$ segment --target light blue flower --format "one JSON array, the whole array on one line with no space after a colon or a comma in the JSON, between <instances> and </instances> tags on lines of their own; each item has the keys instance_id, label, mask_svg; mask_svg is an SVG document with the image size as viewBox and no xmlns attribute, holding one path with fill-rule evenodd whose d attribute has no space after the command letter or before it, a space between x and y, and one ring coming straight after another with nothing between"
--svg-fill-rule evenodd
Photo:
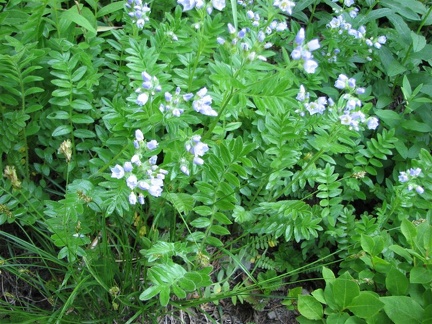
<instances>
[{"instance_id":1,"label":"light blue flower","mask_svg":"<svg viewBox=\"0 0 432 324\"><path fill-rule=\"evenodd\" d=\"M378 127L379 123L379 122L378 118L374 117L369 117L367 121L367 125L368 129L373 130L374 130Z\"/></svg>"},{"instance_id":2,"label":"light blue flower","mask_svg":"<svg viewBox=\"0 0 432 324\"><path fill-rule=\"evenodd\" d=\"M415 189L417 193L422 194L424 193L424 191L423 187L422 187L418 185Z\"/></svg>"},{"instance_id":3,"label":"light blue flower","mask_svg":"<svg viewBox=\"0 0 432 324\"><path fill-rule=\"evenodd\" d=\"M131 192L129 196L129 202L131 205L135 205L137 202L137 197L135 193L133 192Z\"/></svg>"},{"instance_id":4,"label":"light blue flower","mask_svg":"<svg viewBox=\"0 0 432 324\"><path fill-rule=\"evenodd\" d=\"M422 171L420 168L410 168L408 171L410 175L410 176L414 177L418 177Z\"/></svg>"},{"instance_id":5,"label":"light blue flower","mask_svg":"<svg viewBox=\"0 0 432 324\"><path fill-rule=\"evenodd\" d=\"M118 164L114 166L116 167L111 168L112 173L111 177L113 178L120 179L124 177L125 173L123 167Z\"/></svg>"},{"instance_id":6,"label":"light blue flower","mask_svg":"<svg viewBox=\"0 0 432 324\"><path fill-rule=\"evenodd\" d=\"M123 167L125 172L131 172L133 169L133 165L132 163L128 161L129 162L125 162Z\"/></svg>"},{"instance_id":7,"label":"light blue flower","mask_svg":"<svg viewBox=\"0 0 432 324\"><path fill-rule=\"evenodd\" d=\"M146 104L149 98L148 94L144 92L145 93L140 93L137 98L136 103L140 106L142 106Z\"/></svg>"},{"instance_id":8,"label":"light blue flower","mask_svg":"<svg viewBox=\"0 0 432 324\"><path fill-rule=\"evenodd\" d=\"M149 150L153 150L157 148L159 144L156 140L152 140L148 142L147 145L146 145Z\"/></svg>"},{"instance_id":9,"label":"light blue flower","mask_svg":"<svg viewBox=\"0 0 432 324\"><path fill-rule=\"evenodd\" d=\"M402 171L401 171L398 177L398 180L402 183L404 183L408 181L409 180L408 175L406 172Z\"/></svg>"},{"instance_id":10,"label":"light blue flower","mask_svg":"<svg viewBox=\"0 0 432 324\"><path fill-rule=\"evenodd\" d=\"M126 182L127 186L132 190L137 186L138 180L135 174L131 174L127 179Z\"/></svg>"},{"instance_id":11,"label":"light blue flower","mask_svg":"<svg viewBox=\"0 0 432 324\"><path fill-rule=\"evenodd\" d=\"M292 11L295 5L296 4L292 1L286 0L275 0L274 2L274 6L278 7L281 11L286 13L290 15L292 15Z\"/></svg>"}]
</instances>

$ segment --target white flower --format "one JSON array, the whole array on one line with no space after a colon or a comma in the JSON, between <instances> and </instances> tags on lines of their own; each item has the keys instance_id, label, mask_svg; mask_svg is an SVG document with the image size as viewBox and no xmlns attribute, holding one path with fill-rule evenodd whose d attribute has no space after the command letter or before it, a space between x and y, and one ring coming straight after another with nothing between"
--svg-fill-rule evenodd
<instances>
[{"instance_id":1,"label":"white flower","mask_svg":"<svg viewBox=\"0 0 432 324\"><path fill-rule=\"evenodd\" d=\"M225 0L212 0L212 4L213 8L218 9L216 10L222 11L225 7L226 5Z\"/></svg>"},{"instance_id":2,"label":"white flower","mask_svg":"<svg viewBox=\"0 0 432 324\"><path fill-rule=\"evenodd\" d=\"M126 182L128 187L132 190L137 186L138 181L136 175L132 174L127 178Z\"/></svg>"},{"instance_id":3,"label":"white flower","mask_svg":"<svg viewBox=\"0 0 432 324\"><path fill-rule=\"evenodd\" d=\"M118 164L115 167L111 168L112 173L111 177L113 178L120 179L125 175L125 171L124 171L123 167Z\"/></svg>"},{"instance_id":4,"label":"white flower","mask_svg":"<svg viewBox=\"0 0 432 324\"><path fill-rule=\"evenodd\" d=\"M409 174L413 177L418 177L420 174L422 170L419 168L412 168L408 170Z\"/></svg>"},{"instance_id":5,"label":"white flower","mask_svg":"<svg viewBox=\"0 0 432 324\"><path fill-rule=\"evenodd\" d=\"M127 161L129 162L125 162L123 166L125 172L131 172L133 170L133 166L131 162Z\"/></svg>"},{"instance_id":6,"label":"white flower","mask_svg":"<svg viewBox=\"0 0 432 324\"><path fill-rule=\"evenodd\" d=\"M367 121L367 125L368 129L374 130L378 127L379 123L379 122L378 118L374 117L369 117Z\"/></svg>"},{"instance_id":7,"label":"white flower","mask_svg":"<svg viewBox=\"0 0 432 324\"><path fill-rule=\"evenodd\" d=\"M304 63L304 69L306 73L315 73L317 66L318 68L318 63L316 61L312 60L306 60Z\"/></svg>"},{"instance_id":8,"label":"white flower","mask_svg":"<svg viewBox=\"0 0 432 324\"><path fill-rule=\"evenodd\" d=\"M144 196L141 194L138 195L138 200L141 205L143 205L145 203Z\"/></svg>"},{"instance_id":9,"label":"white flower","mask_svg":"<svg viewBox=\"0 0 432 324\"><path fill-rule=\"evenodd\" d=\"M417 193L422 194L424 193L424 189L420 186L417 186L415 189Z\"/></svg>"},{"instance_id":10,"label":"white flower","mask_svg":"<svg viewBox=\"0 0 432 324\"><path fill-rule=\"evenodd\" d=\"M319 40L318 39L314 39L310 41L306 44L306 46L309 51L313 51L320 48Z\"/></svg>"},{"instance_id":11,"label":"white flower","mask_svg":"<svg viewBox=\"0 0 432 324\"><path fill-rule=\"evenodd\" d=\"M155 197L157 197L161 196L162 190L162 188L158 186L150 186L150 188L148 190L149 194Z\"/></svg>"},{"instance_id":12,"label":"white flower","mask_svg":"<svg viewBox=\"0 0 432 324\"><path fill-rule=\"evenodd\" d=\"M345 89L347 85L348 77L346 75L342 74L340 74L335 82L334 86L339 89Z\"/></svg>"},{"instance_id":13,"label":"white flower","mask_svg":"<svg viewBox=\"0 0 432 324\"><path fill-rule=\"evenodd\" d=\"M148 142L147 145L146 145L149 150L153 150L157 148L159 144L158 143L156 140L152 140Z\"/></svg>"},{"instance_id":14,"label":"white flower","mask_svg":"<svg viewBox=\"0 0 432 324\"><path fill-rule=\"evenodd\" d=\"M302 45L305 39L305 32L304 28L301 28L296 35L295 40L294 40L297 45Z\"/></svg>"},{"instance_id":15,"label":"white flower","mask_svg":"<svg viewBox=\"0 0 432 324\"><path fill-rule=\"evenodd\" d=\"M302 101L307 100L305 99L309 97L309 96L308 92L307 94L305 88L303 85L300 85L300 89L296 97L296 98L298 101Z\"/></svg>"},{"instance_id":16,"label":"white flower","mask_svg":"<svg viewBox=\"0 0 432 324\"><path fill-rule=\"evenodd\" d=\"M409 180L408 175L406 172L402 171L402 173L401 171L398 177L398 180L402 183L407 182Z\"/></svg>"},{"instance_id":17,"label":"white flower","mask_svg":"<svg viewBox=\"0 0 432 324\"><path fill-rule=\"evenodd\" d=\"M140 93L137 98L136 103L140 106L142 106L146 104L149 98L149 97L147 93Z\"/></svg>"},{"instance_id":18,"label":"white flower","mask_svg":"<svg viewBox=\"0 0 432 324\"><path fill-rule=\"evenodd\" d=\"M190 153L194 155L195 156L203 156L209 149L208 145L202 142L198 142L191 148Z\"/></svg>"},{"instance_id":19,"label":"white flower","mask_svg":"<svg viewBox=\"0 0 432 324\"><path fill-rule=\"evenodd\" d=\"M377 40L377 42L381 44L385 44L387 39L386 40L386 36L379 36Z\"/></svg>"},{"instance_id":20,"label":"white flower","mask_svg":"<svg viewBox=\"0 0 432 324\"><path fill-rule=\"evenodd\" d=\"M137 185L139 189L144 190L148 190L150 187L150 185L145 181L144 180L140 180Z\"/></svg>"},{"instance_id":21,"label":"white flower","mask_svg":"<svg viewBox=\"0 0 432 324\"><path fill-rule=\"evenodd\" d=\"M135 205L137 202L137 197L135 193L133 192L131 192L129 196L129 202L131 205Z\"/></svg>"},{"instance_id":22,"label":"white flower","mask_svg":"<svg viewBox=\"0 0 432 324\"><path fill-rule=\"evenodd\" d=\"M195 0L178 0L177 3L183 6L183 11L187 11L193 9L195 6L197 1Z\"/></svg>"},{"instance_id":23,"label":"white flower","mask_svg":"<svg viewBox=\"0 0 432 324\"><path fill-rule=\"evenodd\" d=\"M279 7L280 10L289 14L290 16L292 13L292 9L294 8L295 4L294 2L287 0L275 0L274 2L274 6Z\"/></svg>"},{"instance_id":24,"label":"white flower","mask_svg":"<svg viewBox=\"0 0 432 324\"><path fill-rule=\"evenodd\" d=\"M207 95L207 88L203 87L205 88L203 88L197 92L197 96L200 98L193 101L192 105L195 111L208 116L216 116L218 115L216 111L212 109L211 105L212 101L211 95Z\"/></svg>"},{"instance_id":25,"label":"white flower","mask_svg":"<svg viewBox=\"0 0 432 324\"><path fill-rule=\"evenodd\" d=\"M186 175L188 176L190 175L190 171L186 165L181 165L180 167L180 171Z\"/></svg>"},{"instance_id":26,"label":"white flower","mask_svg":"<svg viewBox=\"0 0 432 324\"><path fill-rule=\"evenodd\" d=\"M301 47L299 47L295 48L291 53L291 57L295 60L297 60L301 59L302 55L302 51Z\"/></svg>"},{"instance_id":27,"label":"white flower","mask_svg":"<svg viewBox=\"0 0 432 324\"><path fill-rule=\"evenodd\" d=\"M132 156L131 161L134 164L138 166L142 165L141 164L140 158L139 155L136 154Z\"/></svg>"},{"instance_id":28,"label":"white flower","mask_svg":"<svg viewBox=\"0 0 432 324\"><path fill-rule=\"evenodd\" d=\"M137 141L142 141L144 140L144 136L141 130L139 130L139 129L135 131L135 137Z\"/></svg>"},{"instance_id":29,"label":"white flower","mask_svg":"<svg viewBox=\"0 0 432 324\"><path fill-rule=\"evenodd\" d=\"M351 116L349 114L345 114L339 117L341 122L341 124L346 125L350 125L352 120L351 121Z\"/></svg>"},{"instance_id":30,"label":"white flower","mask_svg":"<svg viewBox=\"0 0 432 324\"><path fill-rule=\"evenodd\" d=\"M201 158L197 156L195 156L193 160L193 163L197 165L202 165L204 164L204 160Z\"/></svg>"}]
</instances>

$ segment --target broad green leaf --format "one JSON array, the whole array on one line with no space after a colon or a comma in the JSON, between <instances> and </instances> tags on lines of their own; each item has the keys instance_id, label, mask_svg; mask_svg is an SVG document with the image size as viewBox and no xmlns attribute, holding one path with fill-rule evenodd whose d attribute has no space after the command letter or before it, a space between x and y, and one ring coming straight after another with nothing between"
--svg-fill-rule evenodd
<instances>
[{"instance_id":1,"label":"broad green leaf","mask_svg":"<svg viewBox=\"0 0 432 324\"><path fill-rule=\"evenodd\" d=\"M392 267L392 264L389 262L379 257L375 256L371 258L372 262L372 264L375 270L381 273L388 273Z\"/></svg>"},{"instance_id":2,"label":"broad green leaf","mask_svg":"<svg viewBox=\"0 0 432 324\"><path fill-rule=\"evenodd\" d=\"M81 99L77 99L73 101L72 100L71 107L74 108L76 110L89 110L93 109L92 105L86 101Z\"/></svg>"},{"instance_id":3,"label":"broad green leaf","mask_svg":"<svg viewBox=\"0 0 432 324\"><path fill-rule=\"evenodd\" d=\"M414 241L417 234L417 231L415 227L411 222L406 219L403 219L401 225L401 231L412 248L414 245Z\"/></svg>"},{"instance_id":4,"label":"broad green leaf","mask_svg":"<svg viewBox=\"0 0 432 324\"><path fill-rule=\"evenodd\" d=\"M162 289L163 288L159 285L155 286L152 286L148 288L141 293L139 297L140 300L148 300L159 294Z\"/></svg>"},{"instance_id":5,"label":"broad green leaf","mask_svg":"<svg viewBox=\"0 0 432 324\"><path fill-rule=\"evenodd\" d=\"M166 285L162 285L164 286L161 286L161 290L159 294L159 298L161 306L167 306L169 302L170 298L170 286Z\"/></svg>"},{"instance_id":6,"label":"broad green leaf","mask_svg":"<svg viewBox=\"0 0 432 324\"><path fill-rule=\"evenodd\" d=\"M348 313L344 312L343 313L334 314L330 314L327 318L326 321L326 323L339 324L356 324L348 321L352 318Z\"/></svg>"},{"instance_id":7,"label":"broad green leaf","mask_svg":"<svg viewBox=\"0 0 432 324\"><path fill-rule=\"evenodd\" d=\"M361 245L364 251L368 253L372 256L376 256L381 253L384 247L384 242L381 236L377 236L371 237L367 235L362 235L361 238Z\"/></svg>"},{"instance_id":8,"label":"broad green leaf","mask_svg":"<svg viewBox=\"0 0 432 324\"><path fill-rule=\"evenodd\" d=\"M207 206L195 206L193 210L199 215L204 216L208 216L212 214L213 212L212 208L211 208Z\"/></svg>"},{"instance_id":9,"label":"broad green leaf","mask_svg":"<svg viewBox=\"0 0 432 324\"><path fill-rule=\"evenodd\" d=\"M226 225L232 224L232 223L226 215L220 212L216 212L214 215L214 219L220 223Z\"/></svg>"},{"instance_id":10,"label":"broad green leaf","mask_svg":"<svg viewBox=\"0 0 432 324\"><path fill-rule=\"evenodd\" d=\"M219 225L212 225L210 228L210 232L217 235L229 235L230 233L230 231L224 227Z\"/></svg>"},{"instance_id":11,"label":"broad green leaf","mask_svg":"<svg viewBox=\"0 0 432 324\"><path fill-rule=\"evenodd\" d=\"M395 111L389 110L376 110L375 113L379 118L389 126L391 127L395 127L399 125L401 121L402 117L397 113Z\"/></svg>"},{"instance_id":12,"label":"broad green leaf","mask_svg":"<svg viewBox=\"0 0 432 324\"><path fill-rule=\"evenodd\" d=\"M309 319L313 320L317 320L322 319L323 315L323 307L320 302L316 300L313 296L305 295L299 295L298 298L298 309L300 313L300 314Z\"/></svg>"},{"instance_id":13,"label":"broad green leaf","mask_svg":"<svg viewBox=\"0 0 432 324\"><path fill-rule=\"evenodd\" d=\"M70 133L71 133L72 129L73 128L69 125L60 125L62 126L59 126L53 131L52 136L54 137L66 135Z\"/></svg>"},{"instance_id":14,"label":"broad green leaf","mask_svg":"<svg viewBox=\"0 0 432 324\"><path fill-rule=\"evenodd\" d=\"M322 272L323 279L324 279L327 285L334 282L335 276L333 272L329 268L325 267L323 267Z\"/></svg>"},{"instance_id":15,"label":"broad green leaf","mask_svg":"<svg viewBox=\"0 0 432 324\"><path fill-rule=\"evenodd\" d=\"M380 302L378 295L372 292L366 291L362 291L358 296L353 299L351 303L347 308L355 315L361 318L369 318L375 315L384 307L384 303Z\"/></svg>"},{"instance_id":16,"label":"broad green leaf","mask_svg":"<svg viewBox=\"0 0 432 324\"><path fill-rule=\"evenodd\" d=\"M232 123L228 123L225 127L225 130L228 131L232 131L239 128L240 126L241 128L242 122L230 122Z\"/></svg>"},{"instance_id":17,"label":"broad green leaf","mask_svg":"<svg viewBox=\"0 0 432 324\"><path fill-rule=\"evenodd\" d=\"M319 301L320 303L325 304L326 304L326 302L323 289L320 288L315 290L311 293L313 297Z\"/></svg>"},{"instance_id":18,"label":"broad green leaf","mask_svg":"<svg viewBox=\"0 0 432 324\"><path fill-rule=\"evenodd\" d=\"M370 12L366 15L362 16L359 15L359 20L356 22L360 25L363 25L371 21L373 21L383 17L386 17L391 14L394 14L392 10L388 8L380 8ZM376 0L371 0L371 2L373 2L374 7L375 5Z\"/></svg>"},{"instance_id":19,"label":"broad green leaf","mask_svg":"<svg viewBox=\"0 0 432 324\"><path fill-rule=\"evenodd\" d=\"M85 129L76 129L73 133L74 136L78 138L91 138L96 137L96 134L92 131Z\"/></svg>"},{"instance_id":20,"label":"broad green leaf","mask_svg":"<svg viewBox=\"0 0 432 324\"><path fill-rule=\"evenodd\" d=\"M431 282L432 280L432 267L430 266L417 266L413 268L412 268L410 272L410 282L416 284L416 283L421 284L427 284Z\"/></svg>"},{"instance_id":21,"label":"broad green leaf","mask_svg":"<svg viewBox=\"0 0 432 324\"><path fill-rule=\"evenodd\" d=\"M347 308L355 297L359 295L360 291L358 284L351 278L347 272L340 277L336 279L333 283L333 296L335 303L339 306L339 310L343 310Z\"/></svg>"},{"instance_id":22,"label":"broad green leaf","mask_svg":"<svg viewBox=\"0 0 432 324\"><path fill-rule=\"evenodd\" d=\"M96 30L88 20L78 12L78 10L76 6L74 6L68 10L64 12L61 18L71 21L80 26L84 28L91 33L95 35L96 34Z\"/></svg>"},{"instance_id":23,"label":"broad green leaf","mask_svg":"<svg viewBox=\"0 0 432 324\"><path fill-rule=\"evenodd\" d=\"M189 292L191 292L197 289L196 283L190 278L183 277L178 280L178 285L183 289Z\"/></svg>"},{"instance_id":24,"label":"broad green leaf","mask_svg":"<svg viewBox=\"0 0 432 324\"><path fill-rule=\"evenodd\" d=\"M413 50L414 52L418 52L422 50L426 45L426 39L424 36L420 35L417 34L412 31L411 32L411 36L413 43Z\"/></svg>"},{"instance_id":25,"label":"broad green leaf","mask_svg":"<svg viewBox=\"0 0 432 324\"><path fill-rule=\"evenodd\" d=\"M100 9L97 14L97 18L99 18L103 16L105 16L117 11L124 10L124 1L119 1L107 5Z\"/></svg>"},{"instance_id":26,"label":"broad green leaf","mask_svg":"<svg viewBox=\"0 0 432 324\"><path fill-rule=\"evenodd\" d=\"M173 292L177 297L181 299L186 298L186 292L182 289L176 284L175 284L171 286L171 288Z\"/></svg>"},{"instance_id":27,"label":"broad green leaf","mask_svg":"<svg viewBox=\"0 0 432 324\"><path fill-rule=\"evenodd\" d=\"M418 303L411 298L406 296L389 296L387 297L380 297L380 301L385 304L384 309L388 317L396 324L411 324L422 323L424 310Z\"/></svg>"},{"instance_id":28,"label":"broad green leaf","mask_svg":"<svg viewBox=\"0 0 432 324\"><path fill-rule=\"evenodd\" d=\"M211 236L209 237L207 237L205 241L209 244L216 247L220 247L224 245L219 239Z\"/></svg>"},{"instance_id":29,"label":"broad green leaf","mask_svg":"<svg viewBox=\"0 0 432 324\"><path fill-rule=\"evenodd\" d=\"M210 219L204 217L200 217L194 220L190 223L191 225L197 228L205 228L211 225Z\"/></svg>"},{"instance_id":30,"label":"broad green leaf","mask_svg":"<svg viewBox=\"0 0 432 324\"><path fill-rule=\"evenodd\" d=\"M425 308L423 316L423 319L422 323L425 324L431 324L432 322L432 303L431 305L427 305Z\"/></svg>"},{"instance_id":31,"label":"broad green leaf","mask_svg":"<svg viewBox=\"0 0 432 324\"><path fill-rule=\"evenodd\" d=\"M90 124L94 123L94 119L91 116L83 114L76 114L72 116L71 119L72 122L78 124Z\"/></svg>"},{"instance_id":32,"label":"broad green leaf","mask_svg":"<svg viewBox=\"0 0 432 324\"><path fill-rule=\"evenodd\" d=\"M70 118L69 114L68 112L59 110L60 111L56 111L49 114L46 118L50 119L59 120L66 120Z\"/></svg>"},{"instance_id":33,"label":"broad green leaf","mask_svg":"<svg viewBox=\"0 0 432 324\"><path fill-rule=\"evenodd\" d=\"M387 290L393 295L395 296L399 296L404 295L408 292L409 282L405 275L397 269L395 268L391 268L389 272L387 274L385 281Z\"/></svg>"},{"instance_id":34,"label":"broad green leaf","mask_svg":"<svg viewBox=\"0 0 432 324\"><path fill-rule=\"evenodd\" d=\"M401 247L402 246L396 245L393 245L389 246L389 249L395 253L402 257L406 260L410 262L412 261L412 258L410 254L406 249Z\"/></svg>"},{"instance_id":35,"label":"broad green leaf","mask_svg":"<svg viewBox=\"0 0 432 324\"><path fill-rule=\"evenodd\" d=\"M313 320L307 319L307 318L303 316L300 316L296 318L297 322L300 324L321 324L323 323L322 320Z\"/></svg>"},{"instance_id":36,"label":"broad green leaf","mask_svg":"<svg viewBox=\"0 0 432 324\"><path fill-rule=\"evenodd\" d=\"M413 120L404 120L406 121L402 122L401 126L405 129L418 132L428 133L432 131L432 127L430 125Z\"/></svg>"},{"instance_id":37,"label":"broad green leaf","mask_svg":"<svg viewBox=\"0 0 432 324\"><path fill-rule=\"evenodd\" d=\"M87 70L87 68L86 66L82 66L80 67L74 71L73 75L72 73L71 81L75 83L79 81L83 76Z\"/></svg>"}]
</instances>

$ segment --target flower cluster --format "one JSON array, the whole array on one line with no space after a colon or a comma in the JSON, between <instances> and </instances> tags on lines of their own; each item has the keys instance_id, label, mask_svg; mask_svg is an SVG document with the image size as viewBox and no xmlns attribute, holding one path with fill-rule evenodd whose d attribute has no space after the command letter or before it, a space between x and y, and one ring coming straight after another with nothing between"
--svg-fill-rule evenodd
<instances>
[{"instance_id":1,"label":"flower cluster","mask_svg":"<svg viewBox=\"0 0 432 324\"><path fill-rule=\"evenodd\" d=\"M327 25L327 27L341 35L345 34L352 37L356 40L360 41L361 43L366 44L369 48L368 52L372 54L372 47L380 49L382 45L386 43L386 36L380 36L376 38L366 38L366 26L361 26L357 29L353 28L352 24L346 21L345 17L341 14L336 17L333 17L331 21ZM358 12L358 8L354 8L349 11L349 16L353 19L357 16ZM371 61L371 58L367 56L367 60Z\"/></svg>"},{"instance_id":2,"label":"flower cluster","mask_svg":"<svg viewBox=\"0 0 432 324\"><path fill-rule=\"evenodd\" d=\"M192 154L193 158L192 160L193 164L198 165L203 165L205 161L201 158L209 149L208 145L202 142L201 141L201 136L199 135L194 135L191 139L186 142L185 147L185 148L188 153ZM188 175L191 173L190 172L187 159L182 158L181 162L180 169L184 174Z\"/></svg>"},{"instance_id":3,"label":"flower cluster","mask_svg":"<svg viewBox=\"0 0 432 324\"><path fill-rule=\"evenodd\" d=\"M342 124L345 125L349 125L350 129L359 130L360 123L366 123L368 129L374 130L378 127L379 123L378 119L376 117L372 117L366 118L365 114L359 110L355 110L361 107L362 103L354 94L360 95L364 93L365 89L361 87L356 87L356 80L353 78L348 78L345 74L340 74L334 85L337 88L343 90L348 90L348 92L341 97L344 102L344 107L343 114L339 117Z\"/></svg>"},{"instance_id":4,"label":"flower cluster","mask_svg":"<svg viewBox=\"0 0 432 324\"><path fill-rule=\"evenodd\" d=\"M339 2L337 1L343 2L344 5L348 7L350 7L354 4L354 0L332 0L332 2Z\"/></svg>"},{"instance_id":5,"label":"flower cluster","mask_svg":"<svg viewBox=\"0 0 432 324\"><path fill-rule=\"evenodd\" d=\"M177 3L183 6L183 11L187 11L191 10L195 8L199 9L205 7L209 15L210 14L211 14L214 8L220 11L222 11L225 7L226 5L225 0L211 0L211 2L207 4L206 4L204 0L177 0Z\"/></svg>"},{"instance_id":6,"label":"flower cluster","mask_svg":"<svg viewBox=\"0 0 432 324\"><path fill-rule=\"evenodd\" d=\"M419 185L415 183L414 179L418 178L422 171L420 168L410 168L409 170L400 172L398 178L401 183L408 183L408 190L410 191L414 188L417 193L422 194L424 193L424 188Z\"/></svg>"},{"instance_id":7,"label":"flower cluster","mask_svg":"<svg viewBox=\"0 0 432 324\"><path fill-rule=\"evenodd\" d=\"M309 115L319 114L323 114L325 110L327 105L333 106L331 105L335 104L331 98L327 99L326 97L318 97L317 100L311 102L309 101L310 95L308 91L307 93L303 85L301 85L300 88L299 92L296 98L298 101L302 103L304 108L311 114ZM303 111L297 111L299 112L301 116L305 116Z\"/></svg>"},{"instance_id":8,"label":"flower cluster","mask_svg":"<svg viewBox=\"0 0 432 324\"><path fill-rule=\"evenodd\" d=\"M252 27L258 27L262 25L266 26L265 29L266 30L260 29L258 33L260 34L265 33L264 36L265 38L265 35L271 35L274 31L279 32L281 32L287 30L288 28L287 22L285 21L279 22L281 21L275 20L271 21L269 24L267 20L261 18L260 14L257 12L253 12L252 10L248 10L246 13L246 17L251 21L252 25ZM265 39L261 39L258 41L263 42L264 40Z\"/></svg>"},{"instance_id":9,"label":"flower cluster","mask_svg":"<svg viewBox=\"0 0 432 324\"><path fill-rule=\"evenodd\" d=\"M157 77L149 75L148 73L144 71L141 75L143 80L141 87L136 90L138 94L136 101L136 103L140 106L142 106L146 104L149 98L149 94L153 95L157 92L160 92L162 89L157 78Z\"/></svg>"},{"instance_id":10,"label":"flower cluster","mask_svg":"<svg viewBox=\"0 0 432 324\"><path fill-rule=\"evenodd\" d=\"M170 92L165 92L164 96L165 98L166 104L160 104L159 110L167 116L171 115L175 117L180 117L181 114L183 114L184 110L182 107L182 104L192 99L193 98L193 94L192 93L188 93L183 95L180 95L181 89L177 87L174 94L168 93Z\"/></svg>"},{"instance_id":11,"label":"flower cluster","mask_svg":"<svg viewBox=\"0 0 432 324\"><path fill-rule=\"evenodd\" d=\"M111 177L118 179L126 178L126 184L131 190L129 197L129 201L131 205L134 205L138 202L143 205L146 192L152 196L159 197L162 193L163 181L167 172L167 171L156 165L157 161L157 157L155 154L146 160L142 160L142 153L146 151L152 151L158 147L158 142L155 140L145 142L143 134L141 130L136 130L135 135L134 146L136 150L135 154L131 157L130 161L125 162L123 165L116 164L111 170Z\"/></svg>"},{"instance_id":12,"label":"flower cluster","mask_svg":"<svg viewBox=\"0 0 432 324\"><path fill-rule=\"evenodd\" d=\"M275 0L274 2L274 6L278 7L281 11L290 15L292 15L292 11L295 5L296 4L292 1L286 0Z\"/></svg>"},{"instance_id":13,"label":"flower cluster","mask_svg":"<svg viewBox=\"0 0 432 324\"><path fill-rule=\"evenodd\" d=\"M246 57L250 60L259 59L263 61L268 60L263 55L257 55L257 51L262 51L263 49L271 47L273 45L270 43L263 44L266 36L262 30L257 33L253 31L249 28L243 28L238 32L230 22L227 26L228 27L228 31L231 36L231 42L227 42L224 38L220 37L217 38L217 42L221 45L224 45L229 48L231 52L240 51L240 53L244 53ZM249 33L252 36L247 37Z\"/></svg>"},{"instance_id":14,"label":"flower cluster","mask_svg":"<svg viewBox=\"0 0 432 324\"><path fill-rule=\"evenodd\" d=\"M238 0L237 3L241 6L245 7L249 5L252 5L254 1L255 0Z\"/></svg>"},{"instance_id":15,"label":"flower cluster","mask_svg":"<svg viewBox=\"0 0 432 324\"><path fill-rule=\"evenodd\" d=\"M147 21L149 20L148 15L150 12L150 8L149 8L147 3L143 4L141 0L127 0L126 7L128 11L128 14L132 19L138 28L142 29Z\"/></svg>"},{"instance_id":16,"label":"flower cluster","mask_svg":"<svg viewBox=\"0 0 432 324\"><path fill-rule=\"evenodd\" d=\"M211 96L207 94L207 87L206 89L205 87L200 90L197 93L192 104L194 110L204 115L211 116L218 116L218 114L211 106L212 101L212 97Z\"/></svg>"},{"instance_id":17,"label":"flower cluster","mask_svg":"<svg viewBox=\"0 0 432 324\"><path fill-rule=\"evenodd\" d=\"M295 60L303 60L303 65L305 72L310 73L315 73L317 66L318 68L318 64L313 58L312 52L320 48L320 45L318 39L314 39L310 41L305 44L305 31L302 27L298 32L296 36L294 41L297 46L291 53L291 57Z\"/></svg>"},{"instance_id":18,"label":"flower cluster","mask_svg":"<svg viewBox=\"0 0 432 324\"><path fill-rule=\"evenodd\" d=\"M201 141L201 136L199 135L196 135L192 136L191 140L186 143L185 148L186 150L194 156L193 160L193 164L200 165L204 164L204 160L201 158L209 149L208 145L202 142Z\"/></svg>"}]
</instances>

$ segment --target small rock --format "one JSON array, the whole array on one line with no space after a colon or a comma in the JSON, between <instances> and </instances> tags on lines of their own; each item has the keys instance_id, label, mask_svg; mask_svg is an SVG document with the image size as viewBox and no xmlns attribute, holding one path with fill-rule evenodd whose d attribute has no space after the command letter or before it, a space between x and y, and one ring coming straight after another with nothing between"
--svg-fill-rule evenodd
<instances>
[{"instance_id":1,"label":"small rock","mask_svg":"<svg viewBox=\"0 0 432 324\"><path fill-rule=\"evenodd\" d=\"M272 311L268 313L267 316L268 318L272 320L276 319L277 315L276 315L275 311Z\"/></svg>"}]
</instances>

